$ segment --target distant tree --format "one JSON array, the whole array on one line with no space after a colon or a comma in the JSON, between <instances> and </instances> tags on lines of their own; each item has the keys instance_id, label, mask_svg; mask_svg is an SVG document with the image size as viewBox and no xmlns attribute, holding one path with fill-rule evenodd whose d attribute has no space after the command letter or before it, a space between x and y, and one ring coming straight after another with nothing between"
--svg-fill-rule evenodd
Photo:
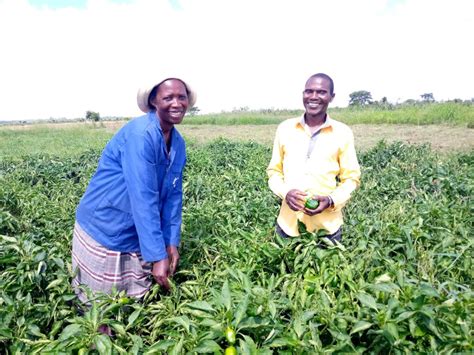
<instances>
[{"instance_id":1,"label":"distant tree","mask_svg":"<svg viewBox=\"0 0 474 355\"><path fill-rule=\"evenodd\" d=\"M406 100L401 104L403 105L412 106L418 104L416 103L420 103L416 100L412 99L408 99Z\"/></svg>"},{"instance_id":2,"label":"distant tree","mask_svg":"<svg viewBox=\"0 0 474 355\"><path fill-rule=\"evenodd\" d=\"M420 95L424 102L435 102L435 100L433 94L434 93L425 93L421 95Z\"/></svg>"},{"instance_id":3,"label":"distant tree","mask_svg":"<svg viewBox=\"0 0 474 355\"><path fill-rule=\"evenodd\" d=\"M247 112L251 109L247 106L242 106L238 108L234 107L231 112L235 112L233 113L240 112Z\"/></svg>"},{"instance_id":4,"label":"distant tree","mask_svg":"<svg viewBox=\"0 0 474 355\"><path fill-rule=\"evenodd\" d=\"M195 106L191 108L187 111L189 115L193 116L197 114L199 114L197 113L201 110L196 106Z\"/></svg>"},{"instance_id":5,"label":"distant tree","mask_svg":"<svg viewBox=\"0 0 474 355\"><path fill-rule=\"evenodd\" d=\"M349 105L352 106L362 106L367 105L372 103L372 97L370 91L361 90L360 91L356 91L351 93L349 96L350 96L350 100Z\"/></svg>"},{"instance_id":6,"label":"distant tree","mask_svg":"<svg viewBox=\"0 0 474 355\"><path fill-rule=\"evenodd\" d=\"M87 111L85 116L86 120L89 120L93 122L97 122L100 121L100 114L98 112L88 111Z\"/></svg>"},{"instance_id":7,"label":"distant tree","mask_svg":"<svg viewBox=\"0 0 474 355\"><path fill-rule=\"evenodd\" d=\"M394 105L388 101L387 97L382 97L380 101L373 101L371 104L377 107L379 107L383 109L393 109L394 107Z\"/></svg>"}]
</instances>

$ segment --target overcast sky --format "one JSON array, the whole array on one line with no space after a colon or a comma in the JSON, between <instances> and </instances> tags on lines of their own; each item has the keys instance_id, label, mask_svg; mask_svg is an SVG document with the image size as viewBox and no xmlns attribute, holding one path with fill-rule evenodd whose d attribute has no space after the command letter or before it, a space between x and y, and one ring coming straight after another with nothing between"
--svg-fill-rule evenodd
<instances>
[{"instance_id":1,"label":"overcast sky","mask_svg":"<svg viewBox=\"0 0 474 355\"><path fill-rule=\"evenodd\" d=\"M318 72L327 73L334 78L336 97L332 106L347 106L351 91L368 90L377 101L386 96L390 102L419 99L421 94L433 93L435 100L468 99L474 97L474 56L473 51L474 19L474 1L466 0L222 0L0 0L0 120L84 117L86 110L98 111L101 116L138 116L140 112L136 104L136 92L141 83L164 76L180 76L194 86L198 94L197 106L204 113L226 111L242 107L253 109L268 108L302 108L301 95L307 77Z\"/></svg>"}]
</instances>

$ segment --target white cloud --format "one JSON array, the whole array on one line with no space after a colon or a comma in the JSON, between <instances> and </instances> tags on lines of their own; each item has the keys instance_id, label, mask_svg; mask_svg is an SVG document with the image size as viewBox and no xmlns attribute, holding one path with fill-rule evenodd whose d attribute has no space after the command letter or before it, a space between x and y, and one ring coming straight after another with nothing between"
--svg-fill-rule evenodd
<instances>
[{"instance_id":1,"label":"white cloud","mask_svg":"<svg viewBox=\"0 0 474 355\"><path fill-rule=\"evenodd\" d=\"M474 6L470 0L417 0L395 1L361 0L318 1L266 0L180 0L177 6L167 1L139 0L117 4L109 0L89 0L86 9L55 9L31 7L26 0L0 0L0 41L2 48L0 59L0 120L60 117L83 117L86 110L98 111L103 116L135 116L140 114L135 102L136 90L143 80L157 75L177 74L192 83L199 93L197 105L203 112L213 112L247 106L251 108L301 108L301 92L306 78L316 72L325 72L334 77L337 95L333 105L346 106L349 93L356 90L368 90L376 100L385 95L391 101L419 98L422 93L433 92L436 99L472 98L473 66L474 59L470 46L474 22Z\"/></svg>"}]
</instances>

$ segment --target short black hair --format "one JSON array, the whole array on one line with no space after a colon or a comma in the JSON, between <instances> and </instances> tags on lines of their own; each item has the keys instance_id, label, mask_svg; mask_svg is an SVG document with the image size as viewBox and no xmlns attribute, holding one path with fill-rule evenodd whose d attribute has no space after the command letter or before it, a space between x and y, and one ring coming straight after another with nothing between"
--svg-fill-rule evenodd
<instances>
[{"instance_id":1,"label":"short black hair","mask_svg":"<svg viewBox=\"0 0 474 355\"><path fill-rule=\"evenodd\" d=\"M333 95L334 93L334 83L332 78L328 75L324 73L318 73L310 76L307 81L314 78L322 78L328 80L330 85L329 84L330 94Z\"/></svg>"}]
</instances>

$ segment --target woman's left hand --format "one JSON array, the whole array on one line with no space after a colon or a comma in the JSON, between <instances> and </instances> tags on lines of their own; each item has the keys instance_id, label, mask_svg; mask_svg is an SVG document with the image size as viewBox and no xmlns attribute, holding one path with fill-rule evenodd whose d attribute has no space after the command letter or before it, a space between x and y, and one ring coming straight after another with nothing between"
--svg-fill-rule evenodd
<instances>
[{"instance_id":1,"label":"woman's left hand","mask_svg":"<svg viewBox=\"0 0 474 355\"><path fill-rule=\"evenodd\" d=\"M167 246L167 251L170 264L169 269L169 273L171 277L175 272L178 266L180 257L177 247L172 245Z\"/></svg>"},{"instance_id":2,"label":"woman's left hand","mask_svg":"<svg viewBox=\"0 0 474 355\"><path fill-rule=\"evenodd\" d=\"M153 265L152 270L152 274L158 284L164 288L167 291L171 288L168 281L170 267L169 268L170 263L168 258L166 258L159 261L154 262Z\"/></svg>"}]
</instances>

